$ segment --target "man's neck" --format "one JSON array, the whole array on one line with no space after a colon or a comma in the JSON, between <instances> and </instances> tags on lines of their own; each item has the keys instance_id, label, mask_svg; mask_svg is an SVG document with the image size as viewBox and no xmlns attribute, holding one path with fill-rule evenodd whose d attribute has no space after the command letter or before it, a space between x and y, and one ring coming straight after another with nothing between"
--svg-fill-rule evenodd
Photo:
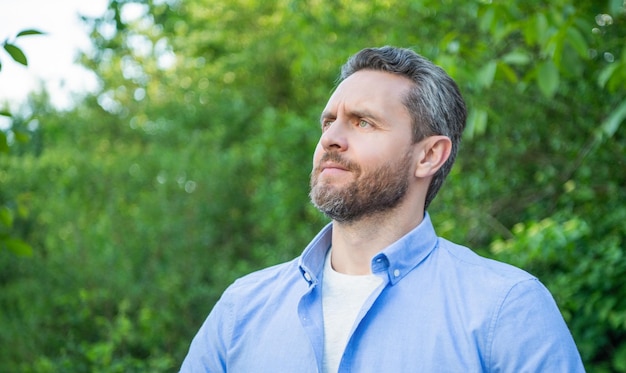
<instances>
[{"instance_id":1,"label":"man's neck","mask_svg":"<svg viewBox=\"0 0 626 373\"><path fill-rule=\"evenodd\" d=\"M362 275L371 273L370 260L379 252L402 237L422 222L424 213L420 208L415 211L400 211L402 207L391 211L369 216L350 222L333 222L331 263L334 270L341 273L355 275Z\"/></svg>"}]
</instances>

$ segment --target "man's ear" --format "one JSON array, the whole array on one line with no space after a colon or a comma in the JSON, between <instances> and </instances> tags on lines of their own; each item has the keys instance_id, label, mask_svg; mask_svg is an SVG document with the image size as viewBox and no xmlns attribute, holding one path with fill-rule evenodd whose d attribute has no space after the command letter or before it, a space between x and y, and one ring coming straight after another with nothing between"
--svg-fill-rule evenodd
<instances>
[{"instance_id":1,"label":"man's ear","mask_svg":"<svg viewBox=\"0 0 626 373\"><path fill-rule=\"evenodd\" d=\"M419 178L424 178L434 175L442 166L450 156L452 145L450 138L442 135L430 136L417 143L417 158L416 163L415 176Z\"/></svg>"}]
</instances>

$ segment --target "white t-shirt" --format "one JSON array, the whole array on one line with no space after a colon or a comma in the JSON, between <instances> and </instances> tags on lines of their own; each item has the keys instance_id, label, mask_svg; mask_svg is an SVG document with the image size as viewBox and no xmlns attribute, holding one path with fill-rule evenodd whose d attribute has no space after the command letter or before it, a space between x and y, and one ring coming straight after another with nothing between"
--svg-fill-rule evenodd
<instances>
[{"instance_id":1,"label":"white t-shirt","mask_svg":"<svg viewBox=\"0 0 626 373\"><path fill-rule=\"evenodd\" d=\"M325 262L322 286L322 296L324 327L323 373L336 373L356 319L365 301L382 282L382 278L372 274L366 275L348 275L336 272L331 266L329 249Z\"/></svg>"}]
</instances>

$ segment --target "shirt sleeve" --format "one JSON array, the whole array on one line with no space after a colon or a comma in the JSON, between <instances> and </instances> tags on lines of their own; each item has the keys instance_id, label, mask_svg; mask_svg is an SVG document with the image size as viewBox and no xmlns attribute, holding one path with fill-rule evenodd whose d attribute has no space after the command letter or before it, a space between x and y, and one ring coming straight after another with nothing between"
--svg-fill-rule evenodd
<instances>
[{"instance_id":1,"label":"shirt sleeve","mask_svg":"<svg viewBox=\"0 0 626 373\"><path fill-rule=\"evenodd\" d=\"M217 302L215 306L192 341L187 355L184 360L180 370L181 373L196 373L205 372L218 373L227 371L226 359L227 345L227 340L232 334L232 305L228 298L228 292L225 292L221 299Z\"/></svg>"},{"instance_id":2,"label":"shirt sleeve","mask_svg":"<svg viewBox=\"0 0 626 373\"><path fill-rule=\"evenodd\" d=\"M536 279L521 281L513 286L503 300L492 321L491 333L492 337L491 352L488 359L489 371L494 372L564 372L571 373L584 372L584 368L578 351L571 335L554 300L548 290Z\"/></svg>"}]
</instances>

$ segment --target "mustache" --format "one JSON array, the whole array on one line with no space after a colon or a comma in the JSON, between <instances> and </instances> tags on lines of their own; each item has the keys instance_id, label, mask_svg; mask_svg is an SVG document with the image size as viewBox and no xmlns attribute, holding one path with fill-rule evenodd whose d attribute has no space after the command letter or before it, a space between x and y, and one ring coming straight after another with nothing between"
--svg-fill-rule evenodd
<instances>
[{"instance_id":1,"label":"mustache","mask_svg":"<svg viewBox=\"0 0 626 373\"><path fill-rule=\"evenodd\" d=\"M329 161L336 163L341 166L347 170L352 171L360 171L361 169L359 165L346 159L337 152L326 152L322 157L318 165L315 170L319 170L319 164Z\"/></svg>"}]
</instances>

